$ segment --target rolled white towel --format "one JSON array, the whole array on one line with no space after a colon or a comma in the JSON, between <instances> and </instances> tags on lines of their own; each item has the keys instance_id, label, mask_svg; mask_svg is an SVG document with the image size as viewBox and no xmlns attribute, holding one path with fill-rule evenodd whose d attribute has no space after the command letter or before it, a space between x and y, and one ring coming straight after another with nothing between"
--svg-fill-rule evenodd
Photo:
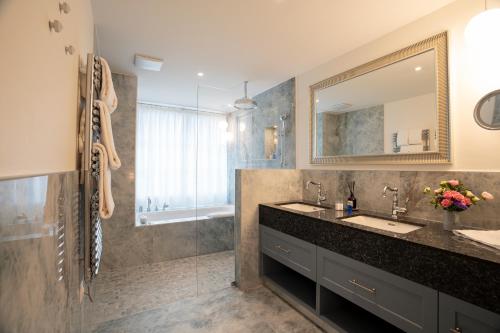
<instances>
[{"instance_id":1,"label":"rolled white towel","mask_svg":"<svg viewBox=\"0 0 500 333\"><path fill-rule=\"evenodd\" d=\"M409 134L408 130L398 130L397 133L397 145L400 146L404 146L408 145L409 139Z\"/></svg>"},{"instance_id":2,"label":"rolled white towel","mask_svg":"<svg viewBox=\"0 0 500 333\"><path fill-rule=\"evenodd\" d=\"M100 116L101 132L102 142L106 149L109 160L109 166L113 171L121 167L121 162L117 153L115 147L112 129L110 113L106 103L100 100L96 100L96 102L100 111Z\"/></svg>"},{"instance_id":3,"label":"rolled white towel","mask_svg":"<svg viewBox=\"0 0 500 333\"><path fill-rule=\"evenodd\" d=\"M107 62L103 57L100 57L101 67L102 80L101 85L100 100L104 101L107 105L111 114L117 107L117 102L118 104L116 93L114 89L114 85L113 84L111 71Z\"/></svg>"},{"instance_id":4,"label":"rolled white towel","mask_svg":"<svg viewBox=\"0 0 500 333\"><path fill-rule=\"evenodd\" d=\"M106 152L106 148L100 143L93 143L93 150L99 154L99 178L98 182L99 198L99 213L100 217L104 219L108 219L112 216L115 206L112 194L111 185L111 173L108 166L108 157Z\"/></svg>"}]
</instances>

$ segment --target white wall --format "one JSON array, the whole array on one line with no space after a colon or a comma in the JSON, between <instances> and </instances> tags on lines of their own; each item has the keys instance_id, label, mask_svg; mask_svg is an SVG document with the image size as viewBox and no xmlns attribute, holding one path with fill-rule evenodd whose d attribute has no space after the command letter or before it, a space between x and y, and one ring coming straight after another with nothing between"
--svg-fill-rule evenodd
<instances>
[{"instance_id":1,"label":"white wall","mask_svg":"<svg viewBox=\"0 0 500 333\"><path fill-rule=\"evenodd\" d=\"M60 14L58 8L59 0L1 0L0 6L0 178L74 170L76 166L76 147L79 59L86 59L86 54L93 51L93 23L90 0L76 0L68 1L72 9L68 15ZM64 27L61 33L50 32L48 26L49 19L59 19ZM65 55L64 46L71 44L77 49L73 56Z\"/></svg>"},{"instance_id":2,"label":"white wall","mask_svg":"<svg viewBox=\"0 0 500 333\"><path fill-rule=\"evenodd\" d=\"M346 169L389 169L412 170L473 170L500 171L500 131L486 131L474 123L473 112L476 103L485 93L500 88L500 60L493 61L475 53L466 47L464 39L464 30L469 20L484 9L484 2L473 0L459 0L439 10L366 45L326 63L296 77L296 98L297 168ZM309 86L321 80L402 48L438 33L448 30L449 47L450 122L451 126L452 165L407 166L373 165L313 166L309 161ZM489 1L488 6L498 5L498 1Z\"/></svg>"},{"instance_id":3,"label":"white wall","mask_svg":"<svg viewBox=\"0 0 500 333\"><path fill-rule=\"evenodd\" d=\"M435 131L437 127L436 102L436 93L431 93L402 100L395 101L384 104L384 152L392 155L392 135L399 130L406 130L416 129L421 130L426 129L430 129L430 143L431 151L436 149Z\"/></svg>"}]
</instances>

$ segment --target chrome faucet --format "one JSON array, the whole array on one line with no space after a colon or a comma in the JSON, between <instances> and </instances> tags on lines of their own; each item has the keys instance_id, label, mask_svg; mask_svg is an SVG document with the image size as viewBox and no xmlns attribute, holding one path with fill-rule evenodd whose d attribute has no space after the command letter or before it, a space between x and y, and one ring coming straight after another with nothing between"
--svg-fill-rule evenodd
<instances>
[{"instance_id":1,"label":"chrome faucet","mask_svg":"<svg viewBox=\"0 0 500 333\"><path fill-rule=\"evenodd\" d=\"M163 212L164 211L169 207L168 203L167 205L165 201L162 208L163 208Z\"/></svg>"},{"instance_id":2,"label":"chrome faucet","mask_svg":"<svg viewBox=\"0 0 500 333\"><path fill-rule=\"evenodd\" d=\"M152 201L150 197L148 197L147 200L147 212L150 212L151 210L151 205Z\"/></svg>"},{"instance_id":3,"label":"chrome faucet","mask_svg":"<svg viewBox=\"0 0 500 333\"><path fill-rule=\"evenodd\" d=\"M308 181L306 184L306 189L310 189L309 188L310 185L314 185L318 187L317 197L317 201L316 203L317 205L321 205L323 201L326 201L326 194L322 192L322 185L320 182Z\"/></svg>"},{"instance_id":4,"label":"chrome faucet","mask_svg":"<svg viewBox=\"0 0 500 333\"><path fill-rule=\"evenodd\" d=\"M396 187L385 186L383 190L383 194L382 195L384 198L388 195L386 194L387 190L393 192L392 207L392 218L394 219L398 219L398 214L405 214L407 213L407 209L406 207L409 200L409 198L406 199L405 203L405 207L400 207L398 206L399 202L398 195L398 188Z\"/></svg>"}]
</instances>

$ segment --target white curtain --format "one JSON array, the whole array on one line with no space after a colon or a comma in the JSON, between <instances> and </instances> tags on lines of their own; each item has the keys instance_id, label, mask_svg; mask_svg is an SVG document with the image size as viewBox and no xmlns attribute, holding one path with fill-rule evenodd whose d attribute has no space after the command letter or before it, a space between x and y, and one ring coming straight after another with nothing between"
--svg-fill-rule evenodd
<instances>
[{"instance_id":1,"label":"white curtain","mask_svg":"<svg viewBox=\"0 0 500 333\"><path fill-rule=\"evenodd\" d=\"M170 209L195 208L222 205L227 204L227 167L226 120L224 115L143 104L139 104L137 116L136 179L136 204L146 209L148 196L152 201L152 210L157 207L161 210L164 204L168 204Z\"/></svg>"}]
</instances>

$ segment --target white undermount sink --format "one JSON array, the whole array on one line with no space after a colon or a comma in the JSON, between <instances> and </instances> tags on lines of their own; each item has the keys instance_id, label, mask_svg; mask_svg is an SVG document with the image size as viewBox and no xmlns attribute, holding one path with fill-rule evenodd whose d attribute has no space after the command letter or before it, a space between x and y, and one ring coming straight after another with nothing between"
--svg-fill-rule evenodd
<instances>
[{"instance_id":1,"label":"white undermount sink","mask_svg":"<svg viewBox=\"0 0 500 333\"><path fill-rule=\"evenodd\" d=\"M368 216L363 215L354 216L342 219L344 221L365 226L373 228L401 234L405 234L422 228L422 226L415 225L396 221L397 220L390 220Z\"/></svg>"},{"instance_id":2,"label":"white undermount sink","mask_svg":"<svg viewBox=\"0 0 500 333\"><path fill-rule=\"evenodd\" d=\"M290 204L279 205L281 207L297 211L302 212L307 212L305 213L321 211L325 210L325 208L323 208L311 205L299 203L292 203Z\"/></svg>"}]
</instances>

